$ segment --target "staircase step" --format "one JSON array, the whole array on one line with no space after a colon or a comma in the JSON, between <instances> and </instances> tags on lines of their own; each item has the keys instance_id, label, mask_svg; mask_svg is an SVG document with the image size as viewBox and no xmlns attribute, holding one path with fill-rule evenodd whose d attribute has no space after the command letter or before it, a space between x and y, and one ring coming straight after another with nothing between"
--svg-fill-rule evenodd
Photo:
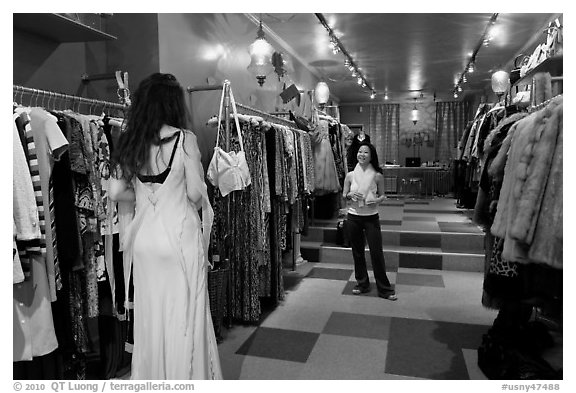
<instances>
[{"instance_id":1,"label":"staircase step","mask_svg":"<svg viewBox=\"0 0 576 393\"><path fill-rule=\"evenodd\" d=\"M439 248L427 247L383 246L384 255L386 262L386 268L390 271L397 271L398 267L443 270L478 272L484 272L484 255L483 251L479 253L463 252L446 252ZM303 258L311 262L329 263L333 263L353 266L352 248L342 247L331 244L317 242L303 241L301 244L301 253ZM365 248L365 254L367 262L370 261L369 248Z\"/></svg>"},{"instance_id":2,"label":"staircase step","mask_svg":"<svg viewBox=\"0 0 576 393\"><path fill-rule=\"evenodd\" d=\"M448 252L479 253L484 253L484 235L480 233L437 232L405 231L383 229L381 230L383 246L399 246L423 248L428 247L439 248L443 251ZM335 227L309 227L307 236L302 237L302 241L318 242L323 243L336 243L336 228Z\"/></svg>"}]
</instances>

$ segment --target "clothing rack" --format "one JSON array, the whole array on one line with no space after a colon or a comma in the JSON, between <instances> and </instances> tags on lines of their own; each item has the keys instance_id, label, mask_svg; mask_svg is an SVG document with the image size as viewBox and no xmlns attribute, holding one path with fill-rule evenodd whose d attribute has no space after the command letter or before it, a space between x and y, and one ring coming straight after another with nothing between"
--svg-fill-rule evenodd
<instances>
[{"instance_id":1,"label":"clothing rack","mask_svg":"<svg viewBox=\"0 0 576 393\"><path fill-rule=\"evenodd\" d=\"M62 99L66 101L70 99L73 103L84 104L89 104L92 106L103 106L104 108L108 107L113 109L124 110L127 108L123 105L118 103L114 103L106 101L76 96L53 92L45 90L38 89L26 87L18 85L13 85L13 90L15 94L21 93L22 94L27 93L32 95L31 101L36 94L36 101L39 96L43 96L43 100L47 96L49 100L53 98L54 99Z\"/></svg>"},{"instance_id":2,"label":"clothing rack","mask_svg":"<svg viewBox=\"0 0 576 393\"><path fill-rule=\"evenodd\" d=\"M224 108L225 130L225 146L226 150L230 150L230 132L231 128L230 119L231 108L230 91L230 81L226 80L221 85L213 85L191 86L186 89L189 94L190 101L190 105L192 105L192 98L191 96L193 92L206 91L220 90L224 88ZM258 116L269 122L285 126L294 129L298 128L294 122L282 118L242 104L235 103L239 113L246 115ZM295 256L296 245L293 248L293 270L296 270L296 254ZM297 244L299 251L299 233L298 235ZM227 216L227 222L231 222L229 216ZM292 240L295 241L296 233Z\"/></svg>"}]
</instances>

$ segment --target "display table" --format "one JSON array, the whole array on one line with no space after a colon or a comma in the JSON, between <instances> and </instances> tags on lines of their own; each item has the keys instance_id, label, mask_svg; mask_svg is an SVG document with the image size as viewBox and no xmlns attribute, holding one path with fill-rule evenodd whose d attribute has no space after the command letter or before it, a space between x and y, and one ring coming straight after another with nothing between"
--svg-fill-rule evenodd
<instances>
[{"instance_id":1,"label":"display table","mask_svg":"<svg viewBox=\"0 0 576 393\"><path fill-rule=\"evenodd\" d=\"M406 194L416 196L424 196L445 195L452 191L453 183L453 178L451 170L440 167L411 167L389 166L383 166L383 171L385 182L385 192L393 194Z\"/></svg>"}]
</instances>

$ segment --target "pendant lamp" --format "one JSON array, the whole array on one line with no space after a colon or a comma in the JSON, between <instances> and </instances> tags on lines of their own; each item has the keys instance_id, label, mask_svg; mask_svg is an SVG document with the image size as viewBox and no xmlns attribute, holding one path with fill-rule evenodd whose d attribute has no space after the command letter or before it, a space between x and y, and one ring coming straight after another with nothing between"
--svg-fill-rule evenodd
<instances>
[{"instance_id":1,"label":"pendant lamp","mask_svg":"<svg viewBox=\"0 0 576 393\"><path fill-rule=\"evenodd\" d=\"M414 98L414 106L411 112L411 120L415 126L418 121L419 119L419 115L418 110L416 106L416 98Z\"/></svg>"},{"instance_id":2,"label":"pendant lamp","mask_svg":"<svg viewBox=\"0 0 576 393\"><path fill-rule=\"evenodd\" d=\"M329 99L330 91L328 85L324 82L319 82L316 86L314 92L314 97L317 104L322 106L327 104Z\"/></svg>"},{"instance_id":3,"label":"pendant lamp","mask_svg":"<svg viewBox=\"0 0 576 393\"><path fill-rule=\"evenodd\" d=\"M271 59L274 50L272 46L266 41L262 25L262 21L260 21L256 40L250 45L249 50L251 61L250 65L247 68L256 78L260 87L264 84L267 75L268 75L274 70Z\"/></svg>"},{"instance_id":4,"label":"pendant lamp","mask_svg":"<svg viewBox=\"0 0 576 393\"><path fill-rule=\"evenodd\" d=\"M491 81L491 85L493 92L499 96L506 93L510 87L510 77L509 73L503 70L492 73Z\"/></svg>"}]
</instances>

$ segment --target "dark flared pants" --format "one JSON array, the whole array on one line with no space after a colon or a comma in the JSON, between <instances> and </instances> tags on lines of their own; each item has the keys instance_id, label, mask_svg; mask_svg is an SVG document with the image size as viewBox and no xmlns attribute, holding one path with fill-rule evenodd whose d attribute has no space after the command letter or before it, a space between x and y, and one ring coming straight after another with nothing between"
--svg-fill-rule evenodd
<instances>
[{"instance_id":1,"label":"dark flared pants","mask_svg":"<svg viewBox=\"0 0 576 393\"><path fill-rule=\"evenodd\" d=\"M355 277L359 286L363 288L369 288L370 285L365 255L365 238L368 243L372 266L379 295L387 295L395 292L393 289L386 274L384 256L382 248L382 241L379 217L378 214L367 216L361 216L348 214L346 224L353 255L355 271Z\"/></svg>"}]
</instances>

